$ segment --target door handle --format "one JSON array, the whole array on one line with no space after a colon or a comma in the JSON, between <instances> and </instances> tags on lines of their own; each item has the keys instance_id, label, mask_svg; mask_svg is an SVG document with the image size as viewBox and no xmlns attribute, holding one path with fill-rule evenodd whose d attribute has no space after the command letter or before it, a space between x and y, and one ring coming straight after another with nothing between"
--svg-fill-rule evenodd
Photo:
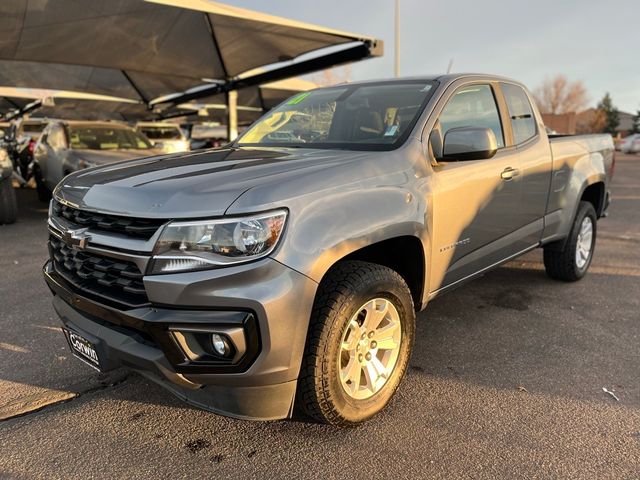
<instances>
[{"instance_id":1,"label":"door handle","mask_svg":"<svg viewBox=\"0 0 640 480\"><path fill-rule=\"evenodd\" d=\"M504 180L508 181L519 175L519 170L511 167L506 167L501 173L501 178Z\"/></svg>"}]
</instances>

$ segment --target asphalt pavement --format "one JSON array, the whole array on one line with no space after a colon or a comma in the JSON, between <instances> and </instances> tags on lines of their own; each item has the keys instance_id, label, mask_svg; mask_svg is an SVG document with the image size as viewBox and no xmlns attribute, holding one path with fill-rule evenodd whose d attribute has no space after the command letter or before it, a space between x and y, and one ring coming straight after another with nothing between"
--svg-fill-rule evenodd
<instances>
[{"instance_id":1,"label":"asphalt pavement","mask_svg":"<svg viewBox=\"0 0 640 480\"><path fill-rule=\"evenodd\" d=\"M569 284L552 281L543 273L541 250L533 252L433 301L420 316L410 369L391 405L380 415L359 428L344 430L297 420L259 423L229 419L186 406L141 376L121 370L103 376L71 357L51 305L51 296L39 272L46 258L46 205L38 203L34 190L18 190L21 211L18 223L0 227L0 420L0 478L45 478L395 478L640 478L640 156L618 155L610 216L598 223L598 242L590 273L580 282Z\"/></svg>"}]
</instances>

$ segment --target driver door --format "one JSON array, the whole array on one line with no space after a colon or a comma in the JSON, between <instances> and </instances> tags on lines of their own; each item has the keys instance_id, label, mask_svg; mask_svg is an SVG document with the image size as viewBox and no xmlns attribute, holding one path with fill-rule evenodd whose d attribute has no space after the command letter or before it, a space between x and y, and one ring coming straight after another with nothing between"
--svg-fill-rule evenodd
<instances>
[{"instance_id":1,"label":"driver door","mask_svg":"<svg viewBox=\"0 0 640 480\"><path fill-rule=\"evenodd\" d=\"M43 133L36 150L36 155L41 171L42 176L48 188L52 190L64 176L63 169L64 156L67 146L66 138L62 125L55 123L51 123Z\"/></svg>"},{"instance_id":2,"label":"driver door","mask_svg":"<svg viewBox=\"0 0 640 480\"><path fill-rule=\"evenodd\" d=\"M498 148L497 152L492 158L477 160L452 159L433 161L433 181L432 211L433 219L432 240L432 260L430 289L431 293L450 286L516 253L519 246L513 235L521 226L522 220L519 210L522 199L520 165L515 149L505 147L505 133L493 85L489 83L474 83L461 86L449 97L430 136L431 149L436 157L446 141L447 131L453 128L466 127L489 128L495 135Z\"/></svg>"}]
</instances>

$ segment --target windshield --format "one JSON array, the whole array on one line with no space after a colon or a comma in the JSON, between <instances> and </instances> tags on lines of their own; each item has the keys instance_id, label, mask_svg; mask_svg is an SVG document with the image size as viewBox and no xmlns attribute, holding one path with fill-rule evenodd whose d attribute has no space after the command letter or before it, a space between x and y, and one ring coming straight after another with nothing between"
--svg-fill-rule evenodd
<instances>
[{"instance_id":1,"label":"windshield","mask_svg":"<svg viewBox=\"0 0 640 480\"><path fill-rule=\"evenodd\" d=\"M348 85L315 90L298 94L271 111L254 124L238 139L237 144L243 146L278 146L320 148L335 148L359 150L390 150L396 148L405 141L430 97L435 85L434 81L422 81L383 82L358 85Z\"/></svg>"},{"instance_id":2,"label":"windshield","mask_svg":"<svg viewBox=\"0 0 640 480\"><path fill-rule=\"evenodd\" d=\"M205 139L214 138L227 139L227 130L226 126L214 125L201 124L197 124L192 127L191 138L194 139Z\"/></svg>"},{"instance_id":3,"label":"windshield","mask_svg":"<svg viewBox=\"0 0 640 480\"><path fill-rule=\"evenodd\" d=\"M142 135L132 129L113 126L79 126L69 125L69 132L71 149L107 150L128 149L140 150L153 148L148 140Z\"/></svg>"},{"instance_id":4,"label":"windshield","mask_svg":"<svg viewBox=\"0 0 640 480\"><path fill-rule=\"evenodd\" d=\"M148 138L154 140L178 140L182 139L182 135L180 130L176 127L168 126L147 126L143 127L139 127L138 130L142 133Z\"/></svg>"},{"instance_id":5,"label":"windshield","mask_svg":"<svg viewBox=\"0 0 640 480\"><path fill-rule=\"evenodd\" d=\"M46 125L45 123L24 123L22 128L25 133L41 133Z\"/></svg>"}]
</instances>

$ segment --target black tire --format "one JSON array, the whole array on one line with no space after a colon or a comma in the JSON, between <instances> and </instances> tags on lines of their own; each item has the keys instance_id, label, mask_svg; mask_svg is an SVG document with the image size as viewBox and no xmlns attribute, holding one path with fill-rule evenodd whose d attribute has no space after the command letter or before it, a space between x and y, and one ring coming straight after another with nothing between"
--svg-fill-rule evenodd
<instances>
[{"instance_id":1,"label":"black tire","mask_svg":"<svg viewBox=\"0 0 640 480\"><path fill-rule=\"evenodd\" d=\"M33 174L35 179L37 196L40 201L48 203L52 197L52 193L50 189L46 185L43 179L38 165L36 164L34 167Z\"/></svg>"},{"instance_id":2,"label":"black tire","mask_svg":"<svg viewBox=\"0 0 640 480\"><path fill-rule=\"evenodd\" d=\"M398 387L408 365L414 339L415 325L415 312L411 293L404 279L394 270L380 265L357 261L344 261L332 268L320 285L313 308L305 352L298 383L297 404L307 415L318 421L338 426L353 426L369 419L386 406ZM402 334L398 357L391 374L382 388L369 398L356 400L346 393L340 381L338 361L343 333L351 318L363 304L375 298L383 298L393 303L399 315Z\"/></svg>"},{"instance_id":3,"label":"black tire","mask_svg":"<svg viewBox=\"0 0 640 480\"><path fill-rule=\"evenodd\" d=\"M568 237L564 243L556 243L550 244L544 247L544 263L547 274L552 278L568 282L573 282L579 280L584 277L591 263L595 249L597 228L597 216L592 203L581 201ZM576 260L577 241L583 221L587 216L591 219L593 231L590 250L586 263L580 267Z\"/></svg>"},{"instance_id":4,"label":"black tire","mask_svg":"<svg viewBox=\"0 0 640 480\"><path fill-rule=\"evenodd\" d=\"M10 177L0 180L0 224L9 224L14 223L17 217L17 203L16 194L12 184L12 179Z\"/></svg>"},{"instance_id":5,"label":"black tire","mask_svg":"<svg viewBox=\"0 0 640 480\"><path fill-rule=\"evenodd\" d=\"M27 153L23 151L20 155L18 163L18 169L20 174L25 181L28 182L30 178L30 174L29 167L30 160ZM26 186L26 182L20 186L22 188Z\"/></svg>"}]
</instances>

